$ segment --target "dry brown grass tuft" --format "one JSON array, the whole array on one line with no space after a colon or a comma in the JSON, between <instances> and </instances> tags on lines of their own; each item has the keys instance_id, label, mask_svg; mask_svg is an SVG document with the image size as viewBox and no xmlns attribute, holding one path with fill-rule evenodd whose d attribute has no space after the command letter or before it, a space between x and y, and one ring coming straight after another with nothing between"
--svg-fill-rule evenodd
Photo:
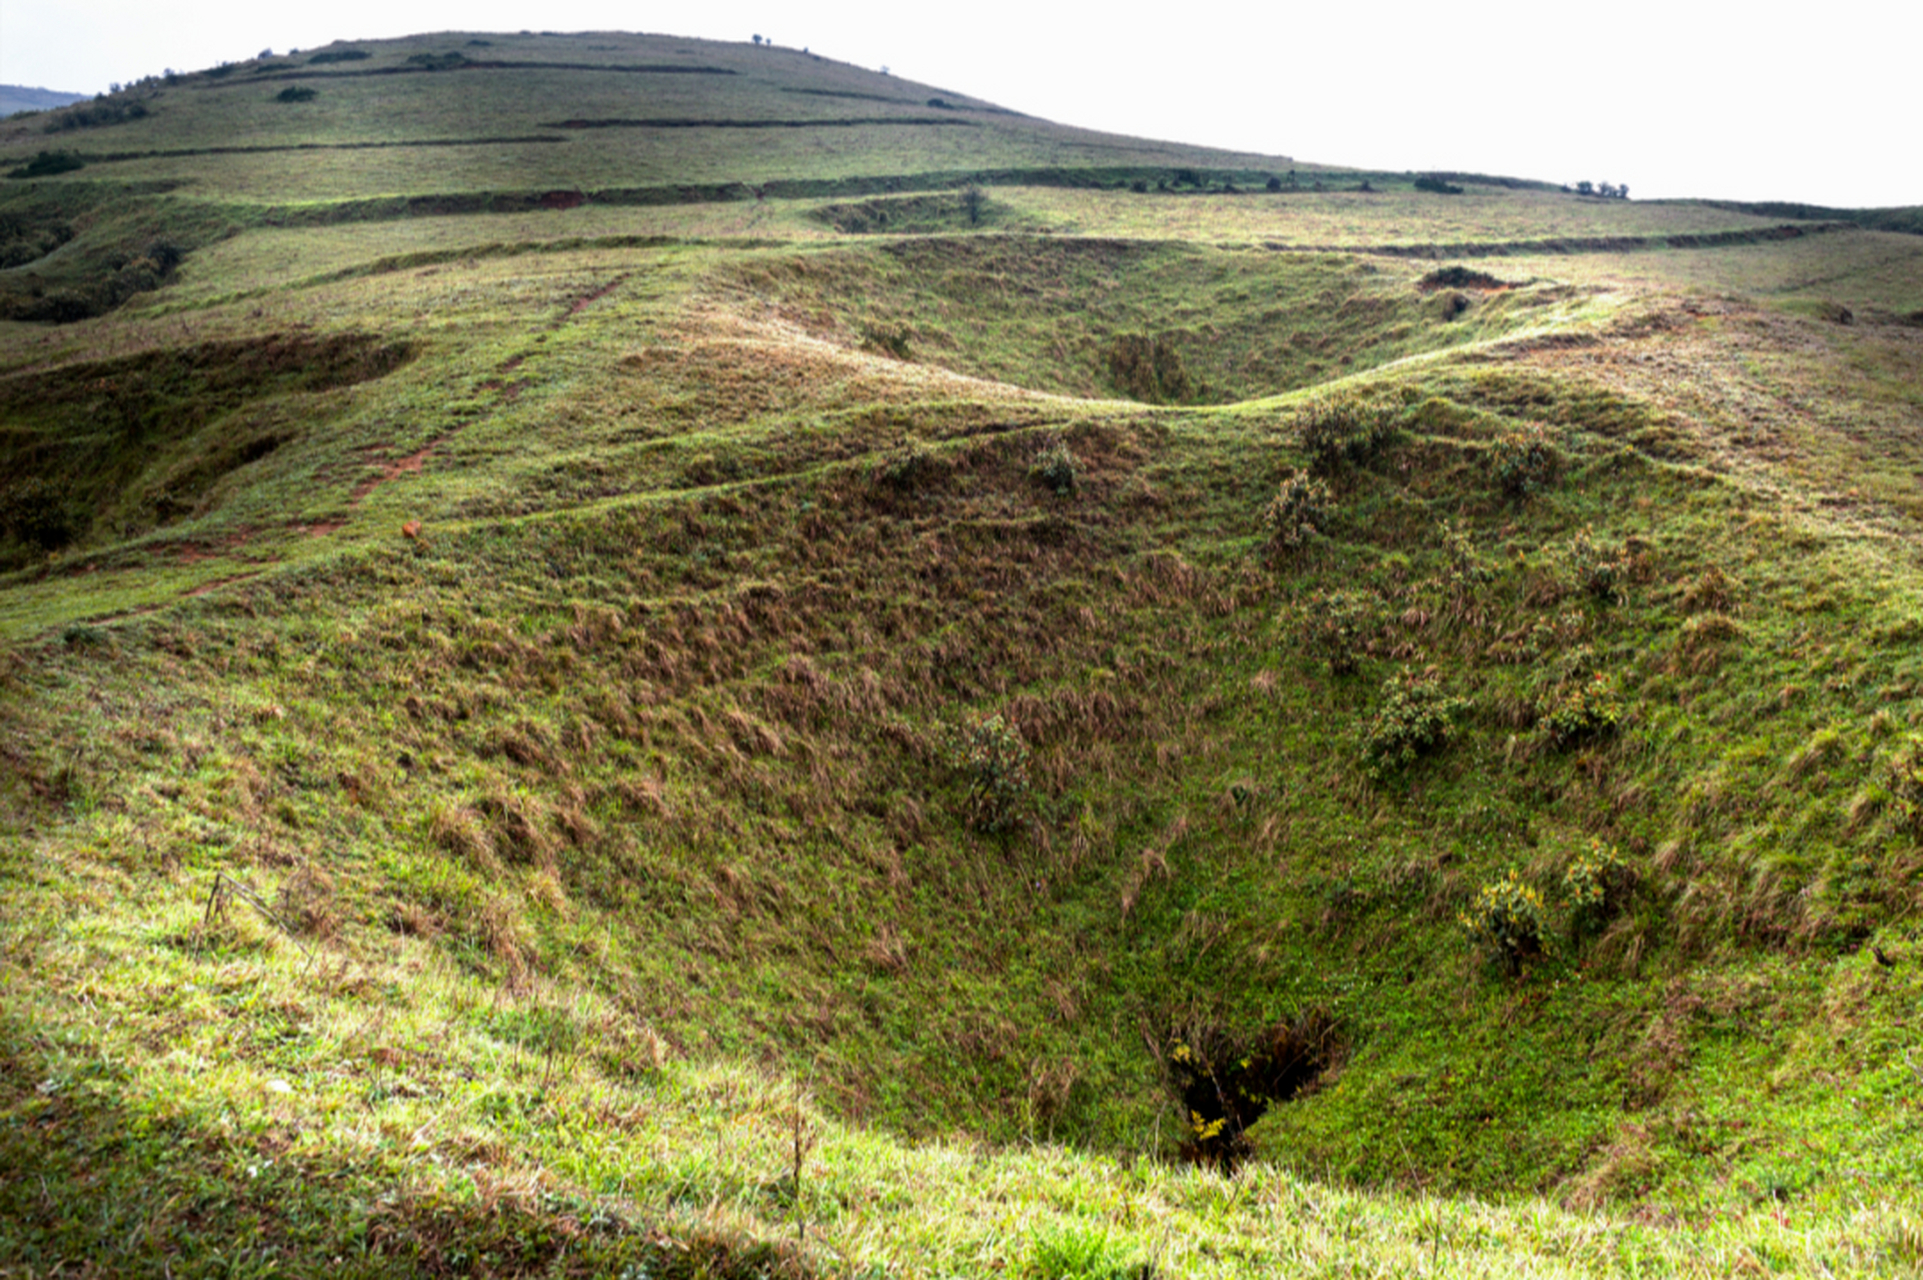
<instances>
[{"instance_id":1,"label":"dry brown grass tuft","mask_svg":"<svg viewBox=\"0 0 1923 1280\"><path fill-rule=\"evenodd\" d=\"M450 800L433 801L429 809L428 838L434 845L450 853L477 870L498 869L493 838L481 815L466 805Z\"/></svg>"}]
</instances>

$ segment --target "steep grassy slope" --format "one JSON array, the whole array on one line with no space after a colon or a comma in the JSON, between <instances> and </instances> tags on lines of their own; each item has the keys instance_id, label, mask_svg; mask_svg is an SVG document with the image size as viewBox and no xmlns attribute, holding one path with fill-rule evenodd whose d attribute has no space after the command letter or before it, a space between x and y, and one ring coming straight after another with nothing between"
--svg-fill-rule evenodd
<instances>
[{"instance_id":1,"label":"steep grassy slope","mask_svg":"<svg viewBox=\"0 0 1923 1280\"><path fill-rule=\"evenodd\" d=\"M837 164L873 189L501 211L277 229L287 153L109 162L203 183L146 207L153 217L234 216L112 313L58 326L0 322L0 877L0 1266L28 1276L85 1260L121 1273L770 1274L1538 1274L1906 1273L1922 1257L1917 1162L1918 626L1920 278L1903 237L1519 190L1224 193L1220 178L1288 164L1183 151L1214 189L1085 191L1022 180L951 192L946 159L861 138ZM371 55L163 84L152 115L94 127L193 146L229 115L251 145L430 138L462 86L508 76L529 119L819 118L904 87L795 54L635 37L482 37L362 45ZM306 153L300 198L472 194L492 165L538 196L552 144L507 143L396 163L384 149ZM610 191L645 163L719 184L732 140L611 126L564 189ZM995 134L976 167L1072 166L1071 142L1154 170L1153 145L1068 134L919 88ZM286 84L410 103L389 138L349 111L299 128L233 105ZM1303 1086L1255 1117L1222 1106L1285 1027L1312 1040ZM113 220L93 164L10 197L71 212L79 249ZM514 62L521 46L612 67L674 59L736 73L409 66L422 51ZM772 171L825 163L787 128L753 152Z\"/></svg>"}]
</instances>

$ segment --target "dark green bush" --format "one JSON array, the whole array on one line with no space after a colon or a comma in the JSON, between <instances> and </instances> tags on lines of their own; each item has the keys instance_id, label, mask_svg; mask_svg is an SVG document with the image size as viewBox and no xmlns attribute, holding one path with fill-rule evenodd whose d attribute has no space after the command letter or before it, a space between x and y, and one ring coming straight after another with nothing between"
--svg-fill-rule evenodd
<instances>
[{"instance_id":1,"label":"dark green bush","mask_svg":"<svg viewBox=\"0 0 1923 1280\"><path fill-rule=\"evenodd\" d=\"M1316 470L1329 474L1346 464L1363 465L1380 453L1394 434L1393 421L1386 410L1344 393L1315 398L1298 411L1293 423L1294 432Z\"/></svg>"},{"instance_id":2,"label":"dark green bush","mask_svg":"<svg viewBox=\"0 0 1923 1280\"><path fill-rule=\"evenodd\" d=\"M1082 472L1080 461L1061 437L1055 436L1049 439L1038 452L1028 468L1029 476L1049 489L1058 496L1069 496L1075 493L1080 484Z\"/></svg>"},{"instance_id":3,"label":"dark green bush","mask_svg":"<svg viewBox=\"0 0 1923 1280\"><path fill-rule=\"evenodd\" d=\"M1505 878L1484 884L1467 909L1458 916L1458 922L1473 947L1497 959L1512 976L1520 971L1524 960L1547 954L1547 918L1541 894L1511 870Z\"/></svg>"},{"instance_id":4,"label":"dark green bush","mask_svg":"<svg viewBox=\"0 0 1923 1280\"><path fill-rule=\"evenodd\" d=\"M1383 780L1444 746L1454 729L1454 718L1469 708L1469 700L1445 694L1434 671L1415 674L1405 669L1383 685L1384 701L1365 734L1362 753L1365 770L1373 780Z\"/></svg>"},{"instance_id":5,"label":"dark green bush","mask_svg":"<svg viewBox=\"0 0 1923 1280\"><path fill-rule=\"evenodd\" d=\"M1332 675L1341 676L1355 672L1366 655L1379 626L1377 598L1365 593L1339 590L1318 592L1308 599L1300 616L1297 631L1305 650L1326 662Z\"/></svg>"},{"instance_id":6,"label":"dark green bush","mask_svg":"<svg viewBox=\"0 0 1923 1280\"><path fill-rule=\"evenodd\" d=\"M51 152L43 150L26 163L8 171L7 177L18 179L42 177L77 170L85 166L85 162L81 157L65 152Z\"/></svg>"},{"instance_id":7,"label":"dark green bush","mask_svg":"<svg viewBox=\"0 0 1923 1280\"><path fill-rule=\"evenodd\" d=\"M1436 194L1451 195L1461 195L1464 189L1460 186L1450 183L1437 175L1424 175L1416 178L1413 184L1415 190Z\"/></svg>"},{"instance_id":8,"label":"dark green bush","mask_svg":"<svg viewBox=\"0 0 1923 1280\"><path fill-rule=\"evenodd\" d=\"M308 60L308 65L321 65L366 60L372 55L368 52L363 50L350 49L334 51L325 51L314 54Z\"/></svg>"},{"instance_id":9,"label":"dark green bush","mask_svg":"<svg viewBox=\"0 0 1923 1280\"><path fill-rule=\"evenodd\" d=\"M1597 672L1585 680L1572 680L1558 688L1541 712L1539 724L1544 735L1554 747L1564 748L1611 736L1618 731L1625 715L1625 707L1613 683L1605 673Z\"/></svg>"},{"instance_id":10,"label":"dark green bush","mask_svg":"<svg viewBox=\"0 0 1923 1280\"><path fill-rule=\"evenodd\" d=\"M0 531L18 542L43 551L52 551L70 542L80 531L82 519L69 504L66 487L39 476L26 476L0 487Z\"/></svg>"},{"instance_id":11,"label":"dark green bush","mask_svg":"<svg viewBox=\"0 0 1923 1280\"><path fill-rule=\"evenodd\" d=\"M1263 514L1263 524L1271 556L1287 556L1295 554L1327 530L1334 512L1333 498L1327 485L1307 474L1293 472L1284 478Z\"/></svg>"},{"instance_id":12,"label":"dark green bush","mask_svg":"<svg viewBox=\"0 0 1923 1280\"><path fill-rule=\"evenodd\" d=\"M1027 771L1028 751L1017 731L998 714L969 724L954 732L948 747L953 766L960 775L965 787L964 812L969 825L983 833L998 834L1011 830L1021 822L1028 803L1030 784Z\"/></svg>"},{"instance_id":13,"label":"dark green bush","mask_svg":"<svg viewBox=\"0 0 1923 1280\"><path fill-rule=\"evenodd\" d=\"M1631 567L1630 557L1624 548L1598 541L1590 529L1584 528L1573 537L1567 549L1566 555L1576 588L1602 604L1621 602Z\"/></svg>"},{"instance_id":14,"label":"dark green bush","mask_svg":"<svg viewBox=\"0 0 1923 1280\"><path fill-rule=\"evenodd\" d=\"M275 97L275 101L283 103L298 103L312 100L318 96L318 90L305 86L291 86L281 90Z\"/></svg>"},{"instance_id":15,"label":"dark green bush","mask_svg":"<svg viewBox=\"0 0 1923 1280\"><path fill-rule=\"evenodd\" d=\"M1637 881L1635 870L1625 862L1614 848L1595 839L1587 852L1576 857L1564 871L1562 889L1569 913L1569 926L1572 936L1580 937L1598 930L1627 906Z\"/></svg>"},{"instance_id":16,"label":"dark green bush","mask_svg":"<svg viewBox=\"0 0 1923 1280\"><path fill-rule=\"evenodd\" d=\"M1482 591L1495 577L1495 572L1478 551L1468 530L1444 520L1437 525L1445 558L1438 580L1450 617L1459 621L1477 615Z\"/></svg>"},{"instance_id":17,"label":"dark green bush","mask_svg":"<svg viewBox=\"0 0 1923 1280\"><path fill-rule=\"evenodd\" d=\"M106 126L144 118L150 113L144 102L117 97L97 99L87 104L73 106L60 111L42 128L44 132L52 133L62 131Z\"/></svg>"},{"instance_id":18,"label":"dark green bush","mask_svg":"<svg viewBox=\"0 0 1923 1280\"><path fill-rule=\"evenodd\" d=\"M1557 469L1557 456L1541 423L1531 423L1502 433L1492 444L1488 453L1489 469L1498 486L1508 497L1520 499L1535 492L1551 481Z\"/></svg>"}]
</instances>

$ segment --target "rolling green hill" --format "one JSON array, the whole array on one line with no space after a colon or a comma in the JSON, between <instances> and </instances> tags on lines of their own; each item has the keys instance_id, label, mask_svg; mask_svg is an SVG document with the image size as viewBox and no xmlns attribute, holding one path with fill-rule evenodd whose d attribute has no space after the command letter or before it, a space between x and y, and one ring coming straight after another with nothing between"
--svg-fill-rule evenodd
<instances>
[{"instance_id":1,"label":"rolling green hill","mask_svg":"<svg viewBox=\"0 0 1923 1280\"><path fill-rule=\"evenodd\" d=\"M1844 211L1596 200L1513 179L1361 173L1073 130L794 50L642 36L450 34L342 46L157 80L0 131L0 577L0 1273L618 1275L1910 1274L1923 1258L1917 1047L1923 712L1923 241Z\"/></svg>"}]
</instances>

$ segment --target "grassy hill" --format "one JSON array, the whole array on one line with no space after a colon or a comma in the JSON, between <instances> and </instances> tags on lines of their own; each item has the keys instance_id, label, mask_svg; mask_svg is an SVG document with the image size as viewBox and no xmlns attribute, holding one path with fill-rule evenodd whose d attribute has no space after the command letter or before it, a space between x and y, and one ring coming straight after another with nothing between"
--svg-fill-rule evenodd
<instances>
[{"instance_id":1,"label":"grassy hill","mask_svg":"<svg viewBox=\"0 0 1923 1280\"><path fill-rule=\"evenodd\" d=\"M0 1273L632 1275L1910 1274L1923 1258L1914 1023L1919 999L1923 241L1838 211L1594 200L1514 179L1358 173L1072 130L793 50L641 36L452 34L330 48L153 82L1 128L0 530Z\"/></svg>"}]
</instances>

